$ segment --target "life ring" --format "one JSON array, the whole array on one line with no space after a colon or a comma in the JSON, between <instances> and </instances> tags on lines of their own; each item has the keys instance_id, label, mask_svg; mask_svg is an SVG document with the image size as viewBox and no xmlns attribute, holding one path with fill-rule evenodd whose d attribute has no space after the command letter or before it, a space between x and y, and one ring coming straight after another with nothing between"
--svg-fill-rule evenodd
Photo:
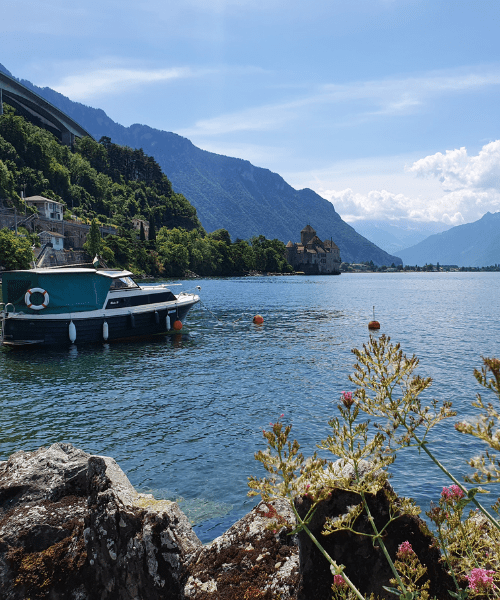
<instances>
[{"instance_id":1,"label":"life ring","mask_svg":"<svg viewBox=\"0 0 500 600\"><path fill-rule=\"evenodd\" d=\"M35 310L41 310L47 307L49 303L49 297L48 292L41 288L31 288L26 292L25 297L25 302L28 308ZM31 302L31 295L34 293L39 293L43 295L44 299L42 304L36 305Z\"/></svg>"}]
</instances>

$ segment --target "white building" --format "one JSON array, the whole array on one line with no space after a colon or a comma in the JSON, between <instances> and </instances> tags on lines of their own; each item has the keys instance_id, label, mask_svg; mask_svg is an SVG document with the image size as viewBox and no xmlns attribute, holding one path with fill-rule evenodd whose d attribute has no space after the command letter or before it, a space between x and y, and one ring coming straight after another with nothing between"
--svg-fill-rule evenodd
<instances>
[{"instance_id":1,"label":"white building","mask_svg":"<svg viewBox=\"0 0 500 600\"><path fill-rule=\"evenodd\" d=\"M33 196L25 198L26 205L35 206L42 217L53 220L62 221L63 217L64 205L61 203L51 199L46 198L42 196Z\"/></svg>"},{"instance_id":2,"label":"white building","mask_svg":"<svg viewBox=\"0 0 500 600\"><path fill-rule=\"evenodd\" d=\"M42 247L49 243L50 243L55 250L64 250L64 240L65 236L56 232L51 232L43 231L38 234L39 236Z\"/></svg>"}]
</instances>

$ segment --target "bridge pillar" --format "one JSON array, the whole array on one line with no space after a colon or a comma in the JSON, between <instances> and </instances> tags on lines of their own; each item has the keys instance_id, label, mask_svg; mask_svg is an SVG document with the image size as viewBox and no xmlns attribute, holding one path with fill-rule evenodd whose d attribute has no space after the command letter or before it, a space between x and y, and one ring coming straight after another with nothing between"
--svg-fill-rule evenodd
<instances>
[{"instance_id":1,"label":"bridge pillar","mask_svg":"<svg viewBox=\"0 0 500 600\"><path fill-rule=\"evenodd\" d=\"M75 135L69 131L64 131L63 129L62 134L62 143L71 147L73 146L75 139Z\"/></svg>"}]
</instances>

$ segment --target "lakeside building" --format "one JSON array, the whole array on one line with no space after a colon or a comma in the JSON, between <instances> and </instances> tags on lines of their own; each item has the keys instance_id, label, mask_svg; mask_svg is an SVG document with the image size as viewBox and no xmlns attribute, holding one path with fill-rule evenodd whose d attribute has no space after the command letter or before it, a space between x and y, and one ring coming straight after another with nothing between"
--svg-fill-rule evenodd
<instances>
[{"instance_id":1,"label":"lakeside building","mask_svg":"<svg viewBox=\"0 0 500 600\"><path fill-rule=\"evenodd\" d=\"M339 247L331 240L322 241L317 237L316 232L309 224L300 232L301 238L301 243L292 243L290 240L286 246L286 255L287 261L291 264L295 271L302 271L307 274L340 274L340 267L341 261Z\"/></svg>"}]
</instances>

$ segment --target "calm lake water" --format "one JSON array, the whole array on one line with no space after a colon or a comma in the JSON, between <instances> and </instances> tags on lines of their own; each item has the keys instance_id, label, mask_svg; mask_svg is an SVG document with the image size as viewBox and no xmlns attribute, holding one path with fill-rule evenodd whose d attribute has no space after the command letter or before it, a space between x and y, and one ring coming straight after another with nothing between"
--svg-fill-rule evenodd
<instances>
[{"instance_id":1,"label":"calm lake water","mask_svg":"<svg viewBox=\"0 0 500 600\"><path fill-rule=\"evenodd\" d=\"M182 334L159 341L47 351L0 351L1 410L0 431L0 460L19 450L31 450L60 441L69 442L89 452L114 457L138 490L152 492L157 497L181 500L180 505L196 525L196 532L205 543L223 532L254 505L255 499L247 498L247 476L264 474L252 455L264 446L262 431L283 412L307 456L329 432L327 421L334 414L341 391L352 389L348 379L354 360L351 349L368 341L373 304L383 332L399 343L407 354L416 354L420 360L419 373L433 377L432 397L451 400L461 419L473 414L470 404L479 389L471 371L480 365L480 355L500 357L500 273L410 273L406 274L344 274L339 277L255 277L184 282L181 290L201 285L202 304L191 311ZM427 458L403 452L394 466L392 483L398 493L414 497L425 511L447 482ZM430 440L444 463L460 476L469 470L464 461L482 449L471 437L456 433L452 419L432 432ZM252 317L259 312L265 319L263 326L253 325Z\"/></svg>"}]
</instances>

